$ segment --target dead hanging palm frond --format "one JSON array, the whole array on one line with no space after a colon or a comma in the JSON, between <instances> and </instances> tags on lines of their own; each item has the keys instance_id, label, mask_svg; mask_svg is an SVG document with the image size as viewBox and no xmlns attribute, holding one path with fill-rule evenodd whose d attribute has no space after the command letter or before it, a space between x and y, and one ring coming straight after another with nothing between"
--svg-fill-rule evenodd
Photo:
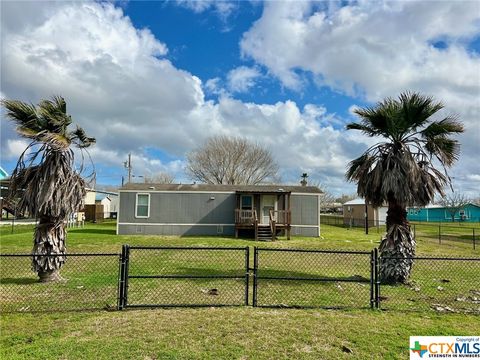
<instances>
[{"instance_id":1,"label":"dead hanging palm frond","mask_svg":"<svg viewBox=\"0 0 480 360\"><path fill-rule=\"evenodd\" d=\"M383 283L405 283L407 282L413 266L414 260L416 243L413 232L411 230L408 226L393 224L387 231L381 242L379 249L381 254L380 271L380 277Z\"/></svg>"}]
</instances>

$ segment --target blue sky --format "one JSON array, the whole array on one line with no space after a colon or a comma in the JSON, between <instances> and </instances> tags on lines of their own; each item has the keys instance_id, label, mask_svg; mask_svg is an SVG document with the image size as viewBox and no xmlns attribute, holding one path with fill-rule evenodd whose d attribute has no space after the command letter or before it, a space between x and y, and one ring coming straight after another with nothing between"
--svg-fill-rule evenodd
<instances>
[{"instance_id":1,"label":"blue sky","mask_svg":"<svg viewBox=\"0 0 480 360\"><path fill-rule=\"evenodd\" d=\"M173 174L178 182L191 182L184 172L185 155L213 135L243 136L270 149L280 166L280 175L284 183L297 183L304 171L334 194L353 193L356 187L344 181L344 172L349 161L361 154L373 141L359 134L345 131L345 124L356 119L351 114L352 107L371 105L387 96L396 96L403 90L419 91L444 101L447 113L455 113L465 124L467 132L459 137L462 145L462 157L451 171L456 190L479 196L480 170L477 160L480 104L480 3L475 1L345 2L276 1L268 2L218 2L205 1L58 2L2 2L1 96L35 103L54 94L63 94L75 120L97 139L97 144L91 151L100 184L119 184L126 173L123 163L131 152L135 175L153 175L161 171ZM17 137L11 125L2 117L1 128L2 167L10 172L26 142Z\"/></svg>"}]
</instances>

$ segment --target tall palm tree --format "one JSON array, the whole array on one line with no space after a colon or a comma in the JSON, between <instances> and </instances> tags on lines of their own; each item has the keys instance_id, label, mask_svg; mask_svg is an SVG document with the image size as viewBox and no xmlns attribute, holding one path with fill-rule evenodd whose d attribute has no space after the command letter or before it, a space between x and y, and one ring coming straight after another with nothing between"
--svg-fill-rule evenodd
<instances>
[{"instance_id":1,"label":"tall palm tree","mask_svg":"<svg viewBox=\"0 0 480 360\"><path fill-rule=\"evenodd\" d=\"M458 159L460 147L458 141L451 138L452 134L464 132L463 125L453 117L449 116L437 121L432 120L432 116L440 111L445 106L440 102L436 102L433 98L416 93L403 92L398 99L386 98L375 106L354 110L360 118L360 123L349 123L346 129L359 130L370 137L380 137L384 140L367 149L364 154L349 163L346 176L349 181L357 182L357 193L375 207L388 203L387 221L387 231L380 245L380 251L384 260L380 268L382 281L389 283L406 282L411 270L416 243L407 220L406 206L424 206L431 202L435 193L443 194L443 188L451 182L446 170Z\"/></svg>"},{"instance_id":2,"label":"tall palm tree","mask_svg":"<svg viewBox=\"0 0 480 360\"><path fill-rule=\"evenodd\" d=\"M41 282L61 280L59 270L66 261L66 223L68 216L77 211L83 204L86 192L85 180L80 175L82 168L78 172L75 167L72 145L83 149L94 143L95 139L86 136L84 130L77 126L72 132L68 128L72 121L71 116L67 114L66 103L62 97L55 96L50 100L43 100L36 106L21 101L4 99L0 102L6 110L6 116L16 124L18 133L31 141L20 157L11 177L9 198L19 199L17 208L19 212L27 212L39 220L34 233L33 254L42 254L55 256L34 256L32 262L33 270L38 273Z\"/></svg>"}]
</instances>

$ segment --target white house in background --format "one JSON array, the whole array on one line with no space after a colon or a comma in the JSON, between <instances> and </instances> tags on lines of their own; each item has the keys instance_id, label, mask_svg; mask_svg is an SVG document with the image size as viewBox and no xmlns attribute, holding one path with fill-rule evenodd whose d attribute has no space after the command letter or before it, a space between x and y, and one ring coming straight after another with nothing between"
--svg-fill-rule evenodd
<instances>
[{"instance_id":1,"label":"white house in background","mask_svg":"<svg viewBox=\"0 0 480 360\"><path fill-rule=\"evenodd\" d=\"M365 226L365 199L358 198L347 202L343 204L343 208L344 224L352 226ZM387 206L383 206L375 208L371 205L367 205L368 217L369 226L380 226L386 223L387 212L388 208Z\"/></svg>"},{"instance_id":2,"label":"white house in background","mask_svg":"<svg viewBox=\"0 0 480 360\"><path fill-rule=\"evenodd\" d=\"M118 210L119 197L118 193L99 190L91 189L87 188L86 191L87 191L85 199L85 208L87 213L86 216L87 220L92 220L112 218L116 218ZM92 207L95 210L91 210Z\"/></svg>"},{"instance_id":3,"label":"white house in background","mask_svg":"<svg viewBox=\"0 0 480 360\"><path fill-rule=\"evenodd\" d=\"M112 195L115 193L97 192L95 198L95 203L103 205L103 208L104 218L116 218L116 216L118 209L118 194Z\"/></svg>"}]
</instances>

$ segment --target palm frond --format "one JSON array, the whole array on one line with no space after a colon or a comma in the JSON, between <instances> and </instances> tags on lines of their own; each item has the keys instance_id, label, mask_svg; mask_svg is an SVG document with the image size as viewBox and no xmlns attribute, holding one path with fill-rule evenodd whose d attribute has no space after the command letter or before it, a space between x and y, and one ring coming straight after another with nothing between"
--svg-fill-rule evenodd
<instances>
[{"instance_id":1,"label":"palm frond","mask_svg":"<svg viewBox=\"0 0 480 360\"><path fill-rule=\"evenodd\" d=\"M26 103L21 101L15 100L2 99L1 102L2 106L7 110L6 116L16 124L19 131L21 135L28 138L33 139L36 133L43 130L42 124L37 114L36 107L32 104Z\"/></svg>"},{"instance_id":2,"label":"palm frond","mask_svg":"<svg viewBox=\"0 0 480 360\"><path fill-rule=\"evenodd\" d=\"M365 134L372 137L375 136L381 135L381 132L377 129L371 126L357 123L350 123L346 125L346 129L349 130L359 130L363 132Z\"/></svg>"},{"instance_id":3,"label":"palm frond","mask_svg":"<svg viewBox=\"0 0 480 360\"><path fill-rule=\"evenodd\" d=\"M96 139L92 137L88 137L85 132L81 127L77 126L76 130L72 131L69 135L73 142L74 142L81 148L85 148L90 146L96 142Z\"/></svg>"},{"instance_id":4,"label":"palm frond","mask_svg":"<svg viewBox=\"0 0 480 360\"><path fill-rule=\"evenodd\" d=\"M426 150L438 158L440 162L446 166L450 167L458 159L460 152L460 143L456 140L450 139L444 136L437 136L426 141L425 146Z\"/></svg>"},{"instance_id":5,"label":"palm frond","mask_svg":"<svg viewBox=\"0 0 480 360\"><path fill-rule=\"evenodd\" d=\"M464 129L463 125L454 117L448 117L438 121L434 121L419 133L425 139L431 139L437 136L445 135L449 135L455 133L463 133Z\"/></svg>"},{"instance_id":6,"label":"palm frond","mask_svg":"<svg viewBox=\"0 0 480 360\"><path fill-rule=\"evenodd\" d=\"M70 116L66 112L66 104L63 98L58 96L54 96L51 100L43 100L39 103L38 107L38 111L41 118L46 129L54 133L65 134L68 126L70 125L72 121Z\"/></svg>"},{"instance_id":7,"label":"palm frond","mask_svg":"<svg viewBox=\"0 0 480 360\"><path fill-rule=\"evenodd\" d=\"M414 130L428 122L430 117L443 108L445 106L440 102L435 102L432 97L406 91L399 96L399 101L402 106L401 109L400 117L404 122L404 127L405 131L410 131Z\"/></svg>"}]
</instances>

